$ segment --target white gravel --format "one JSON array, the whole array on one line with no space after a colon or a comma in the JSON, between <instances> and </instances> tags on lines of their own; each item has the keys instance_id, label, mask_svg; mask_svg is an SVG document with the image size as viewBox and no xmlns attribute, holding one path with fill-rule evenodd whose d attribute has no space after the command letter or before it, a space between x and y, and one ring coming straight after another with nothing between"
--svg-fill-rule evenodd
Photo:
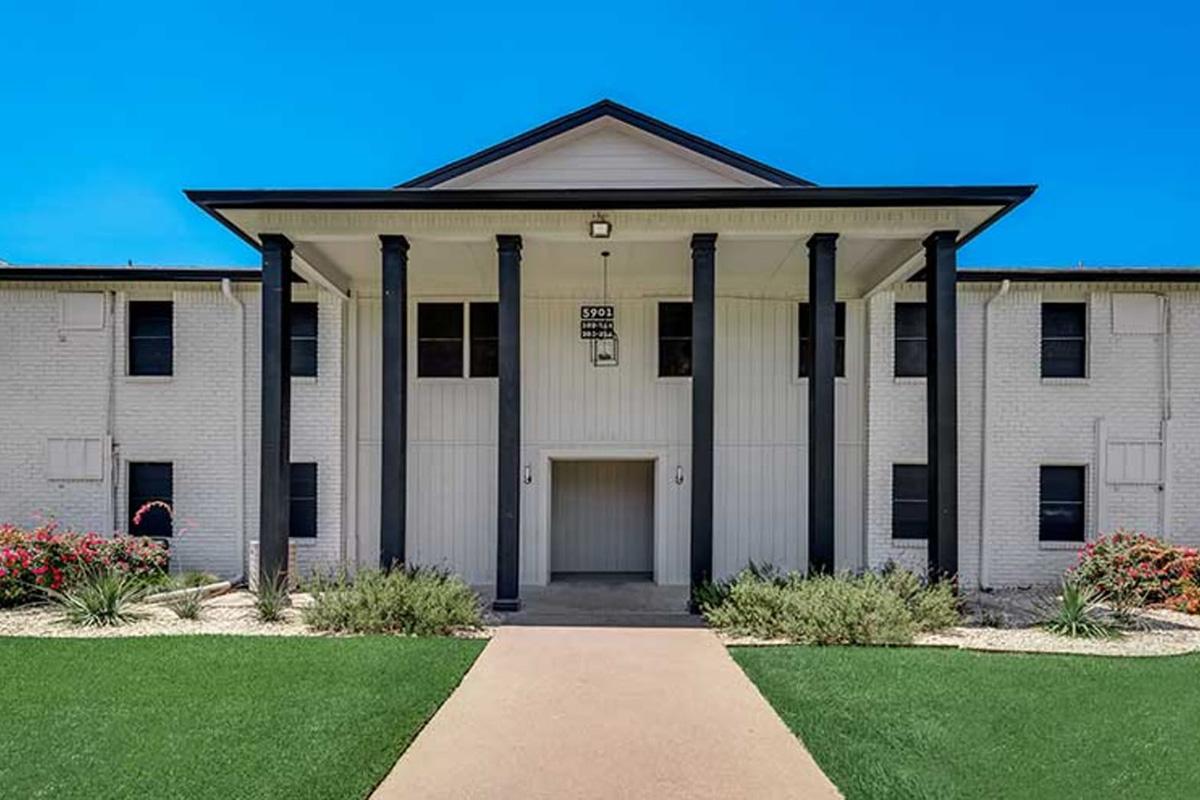
<instances>
[{"instance_id":1,"label":"white gravel","mask_svg":"<svg viewBox=\"0 0 1200 800\"><path fill-rule=\"evenodd\" d=\"M326 635L310 629L301 622L299 609L312 600L307 594L292 595L293 606L285 611L286 620L275 623L263 623L255 620L252 594L243 590L226 594L204 601L199 620L181 620L168 608L155 604L139 604L136 608L143 618L128 625L100 628L81 628L59 621L57 612L50 606L28 606L0 612L0 636L21 636L66 638L121 637L203 634L275 636L303 636Z\"/></svg>"}]
</instances>

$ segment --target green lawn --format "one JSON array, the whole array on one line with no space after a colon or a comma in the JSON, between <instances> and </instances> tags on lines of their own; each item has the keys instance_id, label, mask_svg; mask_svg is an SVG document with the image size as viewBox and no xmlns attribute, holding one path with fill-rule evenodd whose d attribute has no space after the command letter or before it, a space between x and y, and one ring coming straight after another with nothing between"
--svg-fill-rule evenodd
<instances>
[{"instance_id":1,"label":"green lawn","mask_svg":"<svg viewBox=\"0 0 1200 800\"><path fill-rule=\"evenodd\" d=\"M0 795L13 798L359 798L382 780L401 752L458 683L484 646L484 641L455 639L227 637L196 636L98 640L0 639Z\"/></svg>"},{"instance_id":2,"label":"green lawn","mask_svg":"<svg viewBox=\"0 0 1200 800\"><path fill-rule=\"evenodd\" d=\"M1200 656L1136 659L984 653L921 648L899 649L789 647L732 648L733 656L848 798L1172 798L1200 796Z\"/></svg>"}]
</instances>

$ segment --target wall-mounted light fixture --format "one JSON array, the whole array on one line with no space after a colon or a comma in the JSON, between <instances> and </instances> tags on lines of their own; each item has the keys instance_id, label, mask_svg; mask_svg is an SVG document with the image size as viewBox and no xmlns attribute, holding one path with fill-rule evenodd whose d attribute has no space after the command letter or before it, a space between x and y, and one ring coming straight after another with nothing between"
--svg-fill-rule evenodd
<instances>
[{"instance_id":1,"label":"wall-mounted light fixture","mask_svg":"<svg viewBox=\"0 0 1200 800\"><path fill-rule=\"evenodd\" d=\"M610 238L612 231L612 223L604 218L602 215L597 214L595 218L590 221L589 234L590 238L603 239Z\"/></svg>"},{"instance_id":2,"label":"wall-mounted light fixture","mask_svg":"<svg viewBox=\"0 0 1200 800\"><path fill-rule=\"evenodd\" d=\"M523 476L522 480L525 485L530 485L533 481L533 476L531 467L529 464L525 464L523 470Z\"/></svg>"},{"instance_id":3,"label":"wall-mounted light fixture","mask_svg":"<svg viewBox=\"0 0 1200 800\"><path fill-rule=\"evenodd\" d=\"M683 467L681 465L677 465L674 478L674 482L679 486L683 485L685 479Z\"/></svg>"}]
</instances>

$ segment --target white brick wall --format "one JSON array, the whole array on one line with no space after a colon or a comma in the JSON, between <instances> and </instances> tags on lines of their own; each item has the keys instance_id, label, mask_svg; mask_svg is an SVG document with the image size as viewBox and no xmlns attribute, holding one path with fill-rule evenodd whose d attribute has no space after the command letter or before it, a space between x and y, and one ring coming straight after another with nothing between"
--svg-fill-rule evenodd
<instances>
[{"instance_id":1,"label":"white brick wall","mask_svg":"<svg viewBox=\"0 0 1200 800\"><path fill-rule=\"evenodd\" d=\"M1173 421L1168 446L1170 463L1167 535L1174 541L1200 545L1200 351L1200 292L1187 287L1018 283L992 306L988 411L988 516L984 536L987 585L1002 586L1054 581L1073 560L1077 546L1038 542L1038 467L1043 464L1080 464L1088 467L1087 528L1089 537L1122 526L1163 533L1159 487L1101 484L1097 422L1102 419L1109 439L1157 439L1162 411L1162 343L1157 335L1113 335L1111 320L1112 291L1164 293L1170 298L1172 335ZM899 542L891 538L891 464L925 461L925 380L893 378L893 305L896 300L923 300L923 286L907 286L871 299L870 326L868 553L873 566L894 559L918 568L925 564L925 542ZM959 477L960 575L964 586L976 586L980 579L981 426L984 304L998 287L966 284L959 291ZM1088 302L1089 379L1081 381L1044 381L1040 375L1040 308L1044 299Z\"/></svg>"},{"instance_id":2,"label":"white brick wall","mask_svg":"<svg viewBox=\"0 0 1200 800\"><path fill-rule=\"evenodd\" d=\"M128 518L126 468L128 461L162 460L174 463L175 538L172 543L173 563L181 569L204 568L231 577L243 573L243 556L239 551L239 495L244 485L246 541L257 538L259 362L259 286L234 283L235 293L245 306L245 475L239 477L237 429L241 383L238 353L243 337L236 306L222 295L218 284L159 283L83 284L7 284L0 288L0 328L5 334L0 360L0 520L28 523L34 514L56 517L67 527L105 532L114 528L104 481L48 481L44 465L47 437L104 435L111 337L115 336L113 439L118 455L115 520L121 529ZM319 527L317 540L299 543L301 569L341 558L342 461L341 312L339 300L301 288L295 298L319 300L319 378L293 379L293 459L319 463ZM174 374L166 379L125 376L127 302L132 299L174 300ZM112 291L114 312L103 330L59 332L59 290Z\"/></svg>"},{"instance_id":3,"label":"white brick wall","mask_svg":"<svg viewBox=\"0 0 1200 800\"><path fill-rule=\"evenodd\" d=\"M0 520L28 523L35 512L56 517L71 527L107 531L112 526L104 481L49 481L45 474L48 437L96 437L104 435L110 336L115 336L114 438L119 454L116 520L127 519L125 465L130 460L171 460L175 465L176 565L234 576L243 572L237 513L239 492L244 484L246 540L257 537L259 433L259 289L254 284L234 284L245 307L245 472L237 476L238 350L242 338L237 310L214 284L160 283L5 283L0 288ZM1074 548L1037 542L1038 465L1073 462L1089 467L1088 534L1122 525L1161 532L1161 496L1156 486L1100 486L1097 421L1102 419L1109 439L1156 437L1163 406L1160 337L1112 334L1111 292L1166 292L1171 303L1173 408L1165 533L1175 541L1200 545L1200 292L1191 286L1019 284L992 306L988 513L984 535L987 583L996 586L1053 581L1073 559ZM867 498L865 532L870 565L896 559L919 569L925 562L924 543L898 543L891 538L891 464L925 461L925 380L893 378L893 302L924 299L919 284L875 296L868 302ZM319 536L298 546L301 570L343 558L343 353L344 307L336 297L301 287L295 299L319 301L319 378L293 379L292 460L319 463ZM965 587L979 583L984 305L997 286L964 283L959 294L960 570ZM1040 305L1044 299L1088 301L1090 378L1083 382L1047 382L1040 378ZM125 378L125 307L129 299L172 299L175 303L175 374L168 379ZM59 331L59 290L113 291L115 314L100 331Z\"/></svg>"}]
</instances>

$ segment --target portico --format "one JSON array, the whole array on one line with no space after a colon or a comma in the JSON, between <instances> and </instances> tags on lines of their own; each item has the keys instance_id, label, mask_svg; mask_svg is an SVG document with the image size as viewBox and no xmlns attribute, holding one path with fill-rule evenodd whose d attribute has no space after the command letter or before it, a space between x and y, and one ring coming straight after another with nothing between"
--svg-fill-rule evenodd
<instances>
[{"instance_id":1,"label":"portico","mask_svg":"<svg viewBox=\"0 0 1200 800\"><path fill-rule=\"evenodd\" d=\"M286 565L288 483L277 478L286 462L290 414L285 295L293 274L340 297L348 306L356 375L346 377L346 401L356 416L347 462L357 472L345 505L354 521L358 564L441 563L494 588L496 609L518 609L521 587L550 581L551 465L563 459L649 461L653 478L653 579L660 584L698 583L729 573L750 557L817 572L861 567L863 454L863 302L923 270L926 274L928 363L929 565L934 574L954 574L958 560L955 250L1030 194L1029 187L825 188L775 182L713 151L698 154L731 170L746 168L746 186L442 188L438 185L363 191L202 191L188 196L263 253L260 533L264 573ZM620 364L594 367L578 334L578 306L600 300L602 290L615 309ZM660 312L663 302L691 303L686 375L664 375ZM453 376L421 375L421 353L439 348L465 361ZM461 327L439 337L420 329L421 304L436 305ZM488 314L470 309L495 302L495 337L483 330ZM599 218L611 224L611 237L594 240L590 223ZM517 157L513 149L473 169L495 175L497 161ZM610 253L606 288L601 289L601 252ZM495 369L477 370L494 350ZM457 187L472 170L445 179Z\"/></svg>"}]
</instances>

